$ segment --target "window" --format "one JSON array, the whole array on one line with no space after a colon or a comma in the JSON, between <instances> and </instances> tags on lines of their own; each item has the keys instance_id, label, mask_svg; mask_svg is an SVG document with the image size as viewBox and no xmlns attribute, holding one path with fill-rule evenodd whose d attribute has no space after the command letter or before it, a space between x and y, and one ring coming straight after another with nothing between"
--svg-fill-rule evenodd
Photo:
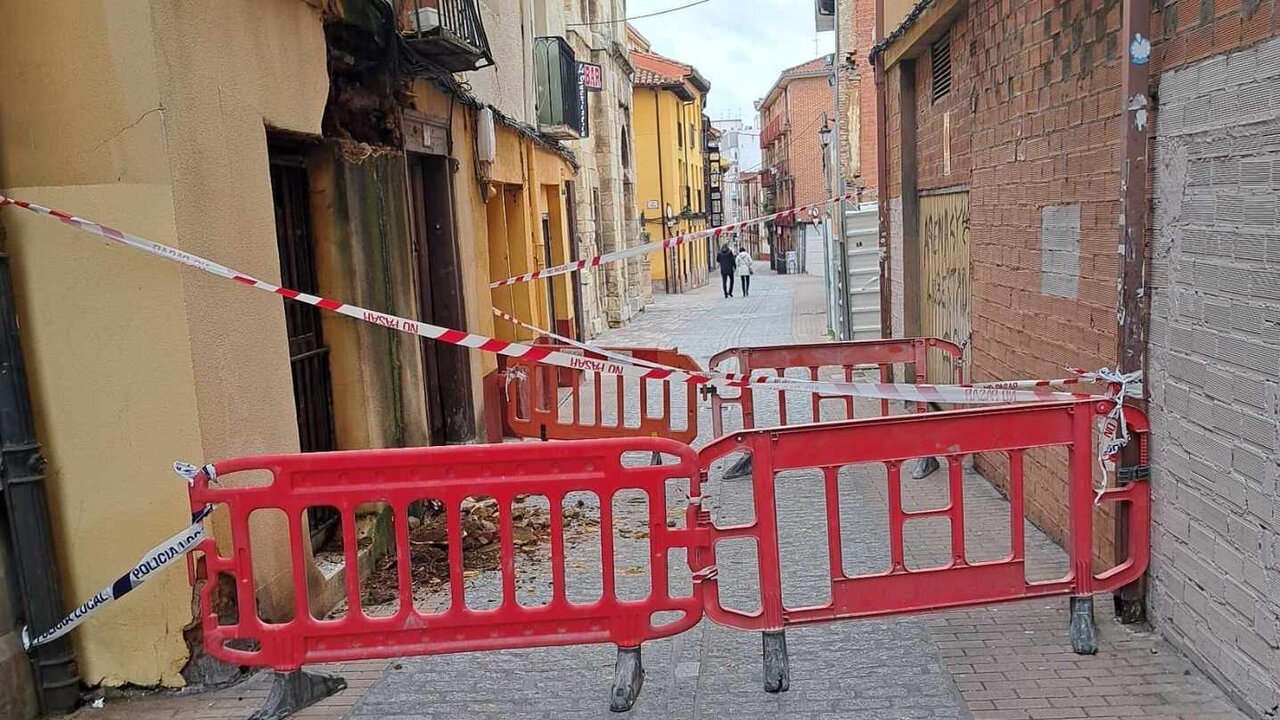
<instances>
[{"instance_id":1,"label":"window","mask_svg":"<svg viewBox=\"0 0 1280 720\"><path fill-rule=\"evenodd\" d=\"M936 103L950 92L952 81L951 32L949 28L945 35L933 43L930 48L931 66L931 90L932 102Z\"/></svg>"},{"instance_id":2,"label":"window","mask_svg":"<svg viewBox=\"0 0 1280 720\"><path fill-rule=\"evenodd\" d=\"M630 168L631 164L630 153L630 143L628 129L624 126L621 130L621 156L622 164L624 169Z\"/></svg>"}]
</instances>

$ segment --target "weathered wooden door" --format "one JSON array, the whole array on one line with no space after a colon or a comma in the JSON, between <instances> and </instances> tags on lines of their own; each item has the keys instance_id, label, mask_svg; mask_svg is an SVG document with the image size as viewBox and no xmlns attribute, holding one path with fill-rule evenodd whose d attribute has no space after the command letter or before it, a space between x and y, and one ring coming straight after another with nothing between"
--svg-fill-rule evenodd
<instances>
[{"instance_id":1,"label":"weathered wooden door","mask_svg":"<svg viewBox=\"0 0 1280 720\"><path fill-rule=\"evenodd\" d=\"M417 262L420 319L424 322L465 331L467 327L465 298L462 283L462 264L457 241L449 159L442 156L411 152L407 159L411 242ZM430 441L433 445L460 444L474 440L476 432L470 359L470 351L464 348L424 339L422 343L424 363L424 385Z\"/></svg>"},{"instance_id":2,"label":"weathered wooden door","mask_svg":"<svg viewBox=\"0 0 1280 720\"><path fill-rule=\"evenodd\" d=\"M920 226L921 334L926 337L936 337L946 339L966 347L970 336L970 305L971 293L969 201L968 190L920 197ZM954 381L951 360L940 353L930 353L928 367L929 382L948 383Z\"/></svg>"}]
</instances>

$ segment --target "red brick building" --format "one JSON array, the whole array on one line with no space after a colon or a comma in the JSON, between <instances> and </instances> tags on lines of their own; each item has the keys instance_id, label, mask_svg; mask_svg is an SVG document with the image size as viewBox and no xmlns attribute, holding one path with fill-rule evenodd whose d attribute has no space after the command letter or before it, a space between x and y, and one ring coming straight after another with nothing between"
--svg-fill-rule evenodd
<instances>
[{"instance_id":1,"label":"red brick building","mask_svg":"<svg viewBox=\"0 0 1280 720\"><path fill-rule=\"evenodd\" d=\"M1144 368L1153 430L1151 472L1154 509L1150 587L1131 589L1120 606L1130 617L1145 609L1153 624L1259 717L1280 705L1280 470L1280 390L1280 245L1276 211L1280 164L1280 43L1276 0L1167 1L1085 0L879 0L883 31L873 59L882 64L885 111L882 236L889 258L883 283L893 336L941 336L965 345L973 380L1062 377L1064 366ZM1059 540L1068 533L1063 450L1045 448L1024 457L1026 515ZM1108 504L1095 511L1094 542L1100 564L1111 565L1119 528ZM977 466L1000 487L1008 484L1008 457L976 457Z\"/></svg>"},{"instance_id":2,"label":"red brick building","mask_svg":"<svg viewBox=\"0 0 1280 720\"><path fill-rule=\"evenodd\" d=\"M819 131L834 115L834 98L831 85L833 55L827 55L783 71L771 89L757 105L760 116L764 177L766 211L775 212L820 202L829 197L824 174L823 151ZM785 268L787 251L802 251L807 224L811 229L813 224L802 218L781 218L774 225L770 235L775 268Z\"/></svg>"},{"instance_id":3,"label":"red brick building","mask_svg":"<svg viewBox=\"0 0 1280 720\"><path fill-rule=\"evenodd\" d=\"M876 31L876 3L872 0L840 0L839 72L841 83L839 115L841 126L841 166L844 171L847 188L863 188L865 197L874 197L878 188L876 95L874 71L869 57L875 43Z\"/></svg>"}]
</instances>

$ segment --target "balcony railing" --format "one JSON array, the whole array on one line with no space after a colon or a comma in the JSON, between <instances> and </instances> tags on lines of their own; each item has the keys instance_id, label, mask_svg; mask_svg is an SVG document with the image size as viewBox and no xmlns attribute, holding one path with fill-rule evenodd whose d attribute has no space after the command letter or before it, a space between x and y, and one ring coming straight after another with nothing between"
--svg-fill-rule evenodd
<instances>
[{"instance_id":1,"label":"balcony railing","mask_svg":"<svg viewBox=\"0 0 1280 720\"><path fill-rule=\"evenodd\" d=\"M489 44L476 0L395 0L402 34L415 52L449 72L466 72L480 69L494 64Z\"/></svg>"},{"instance_id":2,"label":"balcony railing","mask_svg":"<svg viewBox=\"0 0 1280 720\"><path fill-rule=\"evenodd\" d=\"M761 133L760 142L762 148L768 147L772 143L785 131L783 119L780 115L765 126Z\"/></svg>"},{"instance_id":3,"label":"balcony railing","mask_svg":"<svg viewBox=\"0 0 1280 720\"><path fill-rule=\"evenodd\" d=\"M541 37L534 40L534 67L538 122L540 130L550 136L562 140L575 140L589 136L588 98L580 73L580 67L572 48L562 37Z\"/></svg>"}]
</instances>

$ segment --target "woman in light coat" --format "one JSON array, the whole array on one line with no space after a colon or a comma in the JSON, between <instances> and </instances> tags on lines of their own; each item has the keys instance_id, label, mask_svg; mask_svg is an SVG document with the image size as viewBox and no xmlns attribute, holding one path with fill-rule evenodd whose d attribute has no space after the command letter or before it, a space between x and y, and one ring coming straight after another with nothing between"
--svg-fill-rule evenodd
<instances>
[{"instance_id":1,"label":"woman in light coat","mask_svg":"<svg viewBox=\"0 0 1280 720\"><path fill-rule=\"evenodd\" d=\"M752 265L753 261L747 250L743 247L739 251L736 257L735 264L735 270L741 281L741 286L744 298L749 296L750 282L753 271Z\"/></svg>"}]
</instances>

